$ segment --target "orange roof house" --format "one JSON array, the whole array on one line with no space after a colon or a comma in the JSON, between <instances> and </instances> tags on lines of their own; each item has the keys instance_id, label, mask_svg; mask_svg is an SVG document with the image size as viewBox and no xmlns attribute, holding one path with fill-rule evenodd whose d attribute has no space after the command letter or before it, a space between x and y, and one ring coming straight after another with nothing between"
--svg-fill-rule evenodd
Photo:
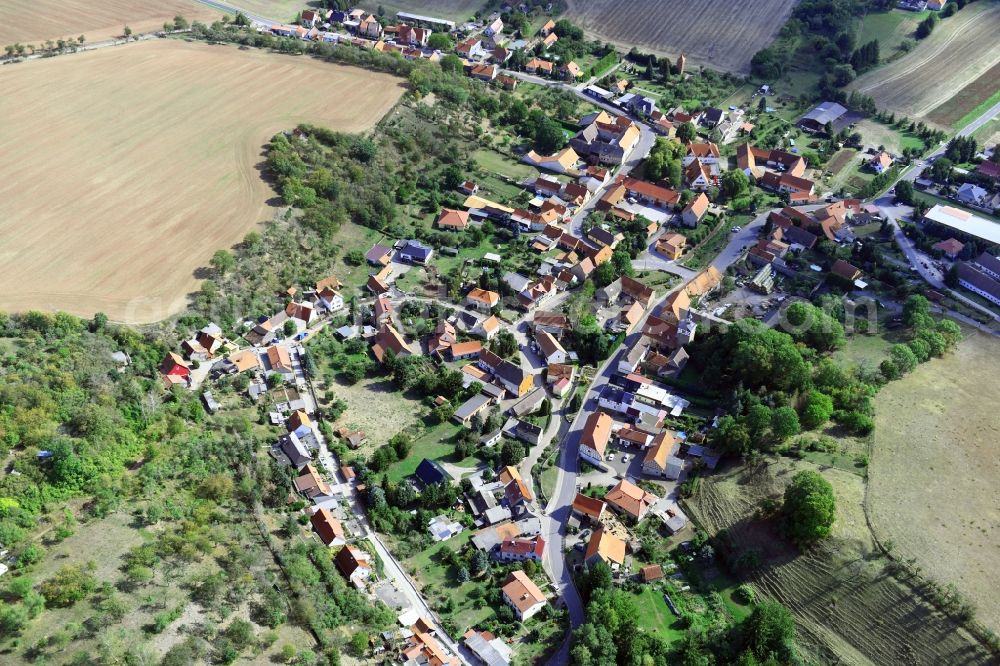
<instances>
[{"instance_id":1,"label":"orange roof house","mask_svg":"<svg viewBox=\"0 0 1000 666\"><path fill-rule=\"evenodd\" d=\"M592 565L599 561L606 563L613 569L617 569L624 564L626 549L626 543L621 539L608 532L603 527L594 531L589 542L583 559L588 565Z\"/></svg>"},{"instance_id":2,"label":"orange roof house","mask_svg":"<svg viewBox=\"0 0 1000 666\"><path fill-rule=\"evenodd\" d=\"M444 230L455 231L465 230L469 223L469 213L465 211L454 210L445 208L442 211L436 221L437 227Z\"/></svg>"},{"instance_id":3,"label":"orange roof house","mask_svg":"<svg viewBox=\"0 0 1000 666\"><path fill-rule=\"evenodd\" d=\"M660 498L644 490L626 480L622 480L607 493L604 499L608 504L637 521L641 521L652 506Z\"/></svg>"},{"instance_id":4,"label":"orange roof house","mask_svg":"<svg viewBox=\"0 0 1000 666\"><path fill-rule=\"evenodd\" d=\"M687 240L685 236L677 233L668 232L662 235L656 244L656 251L672 260L678 259L682 254L686 246Z\"/></svg>"},{"instance_id":5,"label":"orange roof house","mask_svg":"<svg viewBox=\"0 0 1000 666\"><path fill-rule=\"evenodd\" d=\"M599 521L603 516L607 505L603 501L588 496L578 492L572 504L572 512L588 518L593 521Z\"/></svg>"},{"instance_id":6,"label":"orange roof house","mask_svg":"<svg viewBox=\"0 0 1000 666\"><path fill-rule=\"evenodd\" d=\"M320 508L310 519L314 530L325 545L330 546L344 545L346 542L346 537L341 523L325 508Z\"/></svg>"},{"instance_id":7,"label":"orange roof house","mask_svg":"<svg viewBox=\"0 0 1000 666\"><path fill-rule=\"evenodd\" d=\"M595 411L587 418L582 431L580 443L580 456L595 464L601 464L611 432L613 420L608 414L600 411Z\"/></svg>"},{"instance_id":8,"label":"orange roof house","mask_svg":"<svg viewBox=\"0 0 1000 666\"><path fill-rule=\"evenodd\" d=\"M501 588L504 601L513 608L516 617L522 622L527 620L541 610L546 604L545 596L534 582L522 571L512 571Z\"/></svg>"}]
</instances>

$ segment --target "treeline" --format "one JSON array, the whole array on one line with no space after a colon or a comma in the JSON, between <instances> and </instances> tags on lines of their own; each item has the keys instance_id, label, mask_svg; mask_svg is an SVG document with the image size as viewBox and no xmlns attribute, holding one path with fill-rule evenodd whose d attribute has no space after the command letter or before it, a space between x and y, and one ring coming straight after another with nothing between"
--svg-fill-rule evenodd
<instances>
[{"instance_id":1,"label":"treeline","mask_svg":"<svg viewBox=\"0 0 1000 666\"><path fill-rule=\"evenodd\" d=\"M843 302L831 296L822 301L822 308L802 301L793 304L783 313L786 332L769 328L754 320L742 320L722 331L699 337L693 347L691 357L707 387L721 393L728 412L712 435L712 444L727 453L744 453L757 450L774 450L801 430L818 428L832 420L857 435L866 435L874 429L874 397L881 386L912 371L917 364L952 351L962 337L959 327L950 320L933 321L926 298L915 294L906 300L904 319L910 340L893 346L879 367L845 371L828 356L846 343L842 323L847 315Z\"/></svg>"}]
</instances>

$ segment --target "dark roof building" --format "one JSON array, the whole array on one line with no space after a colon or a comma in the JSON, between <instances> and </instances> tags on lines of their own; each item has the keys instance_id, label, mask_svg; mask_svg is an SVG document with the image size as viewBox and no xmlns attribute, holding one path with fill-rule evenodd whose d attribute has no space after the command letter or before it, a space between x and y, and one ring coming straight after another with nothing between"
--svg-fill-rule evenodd
<instances>
[{"instance_id":1,"label":"dark roof building","mask_svg":"<svg viewBox=\"0 0 1000 666\"><path fill-rule=\"evenodd\" d=\"M420 482L425 485L429 485L437 483L448 482L452 479L441 465L436 461L425 458L420 462L414 474Z\"/></svg>"}]
</instances>

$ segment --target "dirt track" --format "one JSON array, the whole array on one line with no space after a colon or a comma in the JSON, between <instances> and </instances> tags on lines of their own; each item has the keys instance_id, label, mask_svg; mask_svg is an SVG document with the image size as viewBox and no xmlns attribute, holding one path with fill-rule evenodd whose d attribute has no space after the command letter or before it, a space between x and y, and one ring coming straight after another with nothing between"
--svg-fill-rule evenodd
<instances>
[{"instance_id":1,"label":"dirt track","mask_svg":"<svg viewBox=\"0 0 1000 666\"><path fill-rule=\"evenodd\" d=\"M273 216L266 202L275 195L258 172L263 146L273 134L305 121L355 133L369 128L393 106L404 90L396 78L301 57L272 55L261 51L164 39L0 68L0 119L0 152L5 158L0 168L0 256L6 269L0 275L0 310L61 309L88 317L100 309L117 321L154 322L184 308L187 294L198 287L195 270L206 265L214 251L236 243L257 223Z\"/></svg>"}]
</instances>

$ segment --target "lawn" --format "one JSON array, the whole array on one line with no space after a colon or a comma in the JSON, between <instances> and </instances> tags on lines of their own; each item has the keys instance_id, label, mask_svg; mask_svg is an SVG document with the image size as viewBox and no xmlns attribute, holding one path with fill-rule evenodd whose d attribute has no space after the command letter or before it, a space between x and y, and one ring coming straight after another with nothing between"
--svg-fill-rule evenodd
<instances>
[{"instance_id":1,"label":"lawn","mask_svg":"<svg viewBox=\"0 0 1000 666\"><path fill-rule=\"evenodd\" d=\"M874 147L883 146L886 151L898 156L904 149L922 149L924 145L923 141L916 135L907 131L901 131L888 124L879 122L873 119L868 118L859 121L854 129L862 135L862 141L864 145Z\"/></svg>"},{"instance_id":2,"label":"lawn","mask_svg":"<svg viewBox=\"0 0 1000 666\"><path fill-rule=\"evenodd\" d=\"M687 255L681 263L684 267L694 270L700 270L709 265L728 243L731 227L748 222L753 218L749 216L739 216L735 215L730 217L716 229L691 252Z\"/></svg>"},{"instance_id":3,"label":"lawn","mask_svg":"<svg viewBox=\"0 0 1000 666\"><path fill-rule=\"evenodd\" d=\"M477 150L473 155L476 162L484 169L518 181L538 175L538 171L532 166L518 162L498 152L491 150Z\"/></svg>"},{"instance_id":4,"label":"lawn","mask_svg":"<svg viewBox=\"0 0 1000 666\"><path fill-rule=\"evenodd\" d=\"M391 481L398 481L413 474L421 461L425 458L436 460L442 460L462 466L471 466L477 463L475 458L470 458L463 460L454 460L455 446L453 442L463 427L450 421L433 427L418 435L407 458L392 465L388 468L387 473Z\"/></svg>"},{"instance_id":5,"label":"lawn","mask_svg":"<svg viewBox=\"0 0 1000 666\"><path fill-rule=\"evenodd\" d=\"M663 592L658 586L649 585L642 588L640 592L633 597L640 614L639 626L645 630L650 631L672 643L682 638L686 634L686 629L682 628L680 619L673 615L664 599Z\"/></svg>"},{"instance_id":6,"label":"lawn","mask_svg":"<svg viewBox=\"0 0 1000 666\"><path fill-rule=\"evenodd\" d=\"M494 615L494 608L473 598L473 590L485 589L486 581L472 579L463 583L458 582L456 573L451 566L443 562L437 553L443 546L460 552L475 533L471 530L467 530L443 543L435 542L406 561L407 567L412 575L421 583L423 594L437 610L450 600L453 608L452 613L441 613L443 618L453 620L460 630L459 634Z\"/></svg>"}]
</instances>

